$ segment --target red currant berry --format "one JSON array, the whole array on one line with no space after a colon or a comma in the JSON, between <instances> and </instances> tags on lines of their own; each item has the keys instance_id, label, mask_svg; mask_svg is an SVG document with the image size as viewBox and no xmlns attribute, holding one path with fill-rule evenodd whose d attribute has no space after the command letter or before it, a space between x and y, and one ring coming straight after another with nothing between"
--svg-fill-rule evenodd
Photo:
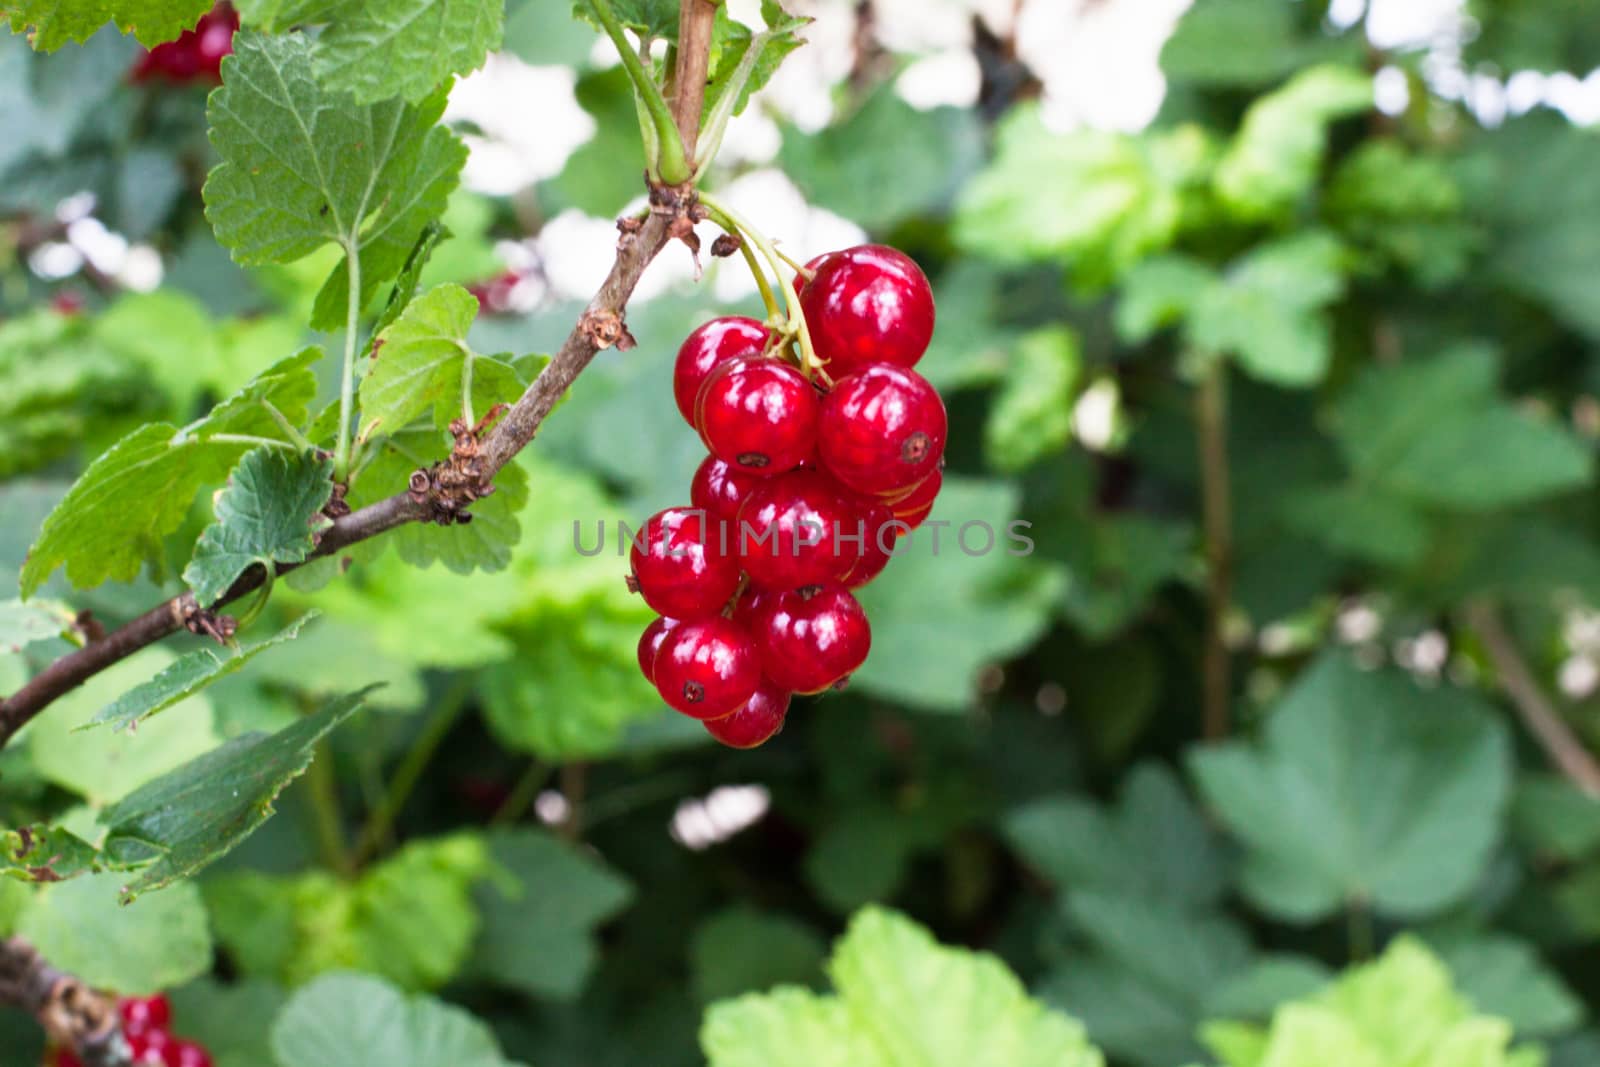
<instances>
[{"instance_id":1,"label":"red currant berry","mask_svg":"<svg viewBox=\"0 0 1600 1067\"><path fill-rule=\"evenodd\" d=\"M764 679L761 684L745 705L730 715L703 723L706 729L716 740L729 747L740 749L750 749L763 744L782 730L792 695Z\"/></svg>"},{"instance_id":2,"label":"red currant berry","mask_svg":"<svg viewBox=\"0 0 1600 1067\"><path fill-rule=\"evenodd\" d=\"M213 1061L206 1049L196 1043L188 1041L178 1041L172 1047L167 1059L167 1067L213 1067Z\"/></svg>"},{"instance_id":3,"label":"red currant berry","mask_svg":"<svg viewBox=\"0 0 1600 1067\"><path fill-rule=\"evenodd\" d=\"M764 672L772 682L798 693L816 693L841 683L865 661L871 645L870 625L856 598L837 583L818 588L774 594L764 599L756 623L756 639Z\"/></svg>"},{"instance_id":4,"label":"red currant berry","mask_svg":"<svg viewBox=\"0 0 1600 1067\"><path fill-rule=\"evenodd\" d=\"M654 661L654 683L669 707L703 721L731 714L752 697L761 680L760 662L753 639L744 629L728 619L717 617L682 624L667 634Z\"/></svg>"},{"instance_id":5,"label":"red currant berry","mask_svg":"<svg viewBox=\"0 0 1600 1067\"><path fill-rule=\"evenodd\" d=\"M818 356L827 362L829 373L837 378L867 363L884 362L913 367L924 354L933 334L935 312L931 287L921 269L905 254L883 245L863 245L837 252L822 262L801 296L801 306Z\"/></svg>"},{"instance_id":6,"label":"red currant berry","mask_svg":"<svg viewBox=\"0 0 1600 1067\"><path fill-rule=\"evenodd\" d=\"M797 369L774 358L727 362L713 371L704 383L697 404L698 425L707 449L735 470L769 478L792 469L811 456L815 448L820 404L816 390Z\"/></svg>"},{"instance_id":7,"label":"red currant berry","mask_svg":"<svg viewBox=\"0 0 1600 1067\"><path fill-rule=\"evenodd\" d=\"M737 537L738 559L754 585L771 590L793 590L839 578L854 562L854 551L841 551L838 534L849 527L854 518L853 510L831 478L819 471L795 470L776 478L766 480L749 494L740 512Z\"/></svg>"},{"instance_id":8,"label":"red currant berry","mask_svg":"<svg viewBox=\"0 0 1600 1067\"><path fill-rule=\"evenodd\" d=\"M886 504L867 498L857 497L854 524L845 532L852 538L860 536L859 553L842 579L844 586L852 589L864 586L883 572L892 557L891 552L895 539L894 514Z\"/></svg>"},{"instance_id":9,"label":"red currant berry","mask_svg":"<svg viewBox=\"0 0 1600 1067\"><path fill-rule=\"evenodd\" d=\"M717 456L708 456L699 466L691 484L691 501L694 507L705 511L710 518L726 520L730 523L736 520L743 501L755 487L763 483L766 479L739 470Z\"/></svg>"},{"instance_id":10,"label":"red currant berry","mask_svg":"<svg viewBox=\"0 0 1600 1067\"><path fill-rule=\"evenodd\" d=\"M688 508L671 508L653 515L634 539L630 554L632 569L630 584L658 614L677 619L696 619L718 614L735 592L739 579L739 565L732 553L731 534L726 527L703 512Z\"/></svg>"},{"instance_id":11,"label":"red currant berry","mask_svg":"<svg viewBox=\"0 0 1600 1067\"><path fill-rule=\"evenodd\" d=\"M941 462L947 434L947 418L943 403L935 389L915 371L883 363L870 365L838 382L824 402L818 431L819 453L824 467L849 489L868 494L891 494L916 484L933 473Z\"/></svg>"},{"instance_id":12,"label":"red currant berry","mask_svg":"<svg viewBox=\"0 0 1600 1067\"><path fill-rule=\"evenodd\" d=\"M794 286L797 294L803 292L811 280L825 263L838 254L834 252L826 252L813 257L804 264L801 272L797 273L794 279Z\"/></svg>"},{"instance_id":13,"label":"red currant berry","mask_svg":"<svg viewBox=\"0 0 1600 1067\"><path fill-rule=\"evenodd\" d=\"M931 512L942 486L942 473L936 469L927 479L914 488L912 492L892 505L894 517L911 529L919 527Z\"/></svg>"},{"instance_id":14,"label":"red currant berry","mask_svg":"<svg viewBox=\"0 0 1600 1067\"><path fill-rule=\"evenodd\" d=\"M54 1062L55 1067L84 1067L83 1063L74 1052L68 1049L61 1049L56 1052Z\"/></svg>"},{"instance_id":15,"label":"red currant berry","mask_svg":"<svg viewBox=\"0 0 1600 1067\"><path fill-rule=\"evenodd\" d=\"M653 683L654 679L654 659L667 634L679 624L679 620L659 616L649 624L642 634L637 647L637 657L641 671L645 678Z\"/></svg>"},{"instance_id":16,"label":"red currant berry","mask_svg":"<svg viewBox=\"0 0 1600 1067\"><path fill-rule=\"evenodd\" d=\"M732 621L753 634L755 622L766 594L753 586L749 586L740 596L735 605L732 615Z\"/></svg>"},{"instance_id":17,"label":"red currant berry","mask_svg":"<svg viewBox=\"0 0 1600 1067\"><path fill-rule=\"evenodd\" d=\"M124 1030L132 1056L132 1062L140 1067L168 1067L168 1058L173 1042L167 1030L158 1028L144 1028L136 1029L130 1025Z\"/></svg>"},{"instance_id":18,"label":"red currant berry","mask_svg":"<svg viewBox=\"0 0 1600 1067\"><path fill-rule=\"evenodd\" d=\"M233 37L238 25L238 15L230 6L222 5L201 18L195 30L194 50L199 70L213 80L220 80L221 59L233 52Z\"/></svg>"},{"instance_id":19,"label":"red currant berry","mask_svg":"<svg viewBox=\"0 0 1600 1067\"><path fill-rule=\"evenodd\" d=\"M675 361L673 386L676 403L685 420L698 429L695 417L696 400L706 379L717 366L736 358L761 356L770 336L765 326L753 318L733 316L714 319L692 331L680 347Z\"/></svg>"},{"instance_id":20,"label":"red currant berry","mask_svg":"<svg viewBox=\"0 0 1600 1067\"><path fill-rule=\"evenodd\" d=\"M169 1026L171 1019L171 1007L169 999L163 993L147 997L131 997L120 1000L119 1011L125 1027L131 1030L164 1029Z\"/></svg>"}]
</instances>

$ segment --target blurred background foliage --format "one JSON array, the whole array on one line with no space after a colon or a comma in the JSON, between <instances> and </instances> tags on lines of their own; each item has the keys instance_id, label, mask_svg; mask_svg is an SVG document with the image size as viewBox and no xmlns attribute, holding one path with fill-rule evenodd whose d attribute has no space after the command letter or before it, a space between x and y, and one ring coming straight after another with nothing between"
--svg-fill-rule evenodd
<instances>
[{"instance_id":1,"label":"blurred background foliage","mask_svg":"<svg viewBox=\"0 0 1600 1067\"><path fill-rule=\"evenodd\" d=\"M639 349L602 355L478 515L520 535L507 554L465 529L409 528L297 575L268 612L280 624L315 606L309 630L128 739L70 730L173 656L149 649L60 702L0 758L0 825L53 821L89 834L93 811L218 740L287 725L352 683L383 682L256 836L199 879L107 915L97 878L37 890L0 880L0 918L101 982L130 992L176 986L180 1014L230 1067L269 1067L267 1023L297 989L293 1010L338 1010L358 971L471 1008L512 1056L540 1066L870 1062L824 1023L841 1003L917 1031L907 1003L873 1002L852 954L876 950L1005 1000L968 1029L1062 1050L1025 1061L925 1051L885 1063L1073 1063L1082 1040L1028 1016L1004 975L940 953L890 912L865 911L824 966L856 909L887 904L951 943L994 951L1043 1003L1080 1019L1110 1062L1128 1067L1509 1064L1600 1064L1600 805L1555 771L1506 696L1508 648L1580 744L1600 750L1600 547L1594 463L1600 416L1600 21L1584 0L1474 0L1458 5L1264 0L863 3L792 3L814 40L736 128L713 182L801 259L865 235L906 248L935 279L940 323L923 370L945 392L953 421L941 551L920 547L864 593L876 647L846 693L798 703L782 736L754 753L730 753L660 706L633 661L648 609L625 591L614 528L682 500L701 448L670 403L671 353L697 321L755 305L736 261L712 264L698 286L680 249L667 251L628 318ZM107 31L49 57L0 39L7 135L0 143L0 592L7 597L42 519L87 461L142 421L186 421L303 342L301 323L332 260L242 271L211 240L198 195L209 160L202 88L126 82L138 45ZM611 257L610 219L638 198L641 158L627 81L557 0L510 0L503 55L455 90L451 114L475 150L425 281L473 284L485 305L472 341L483 352L551 352ZM81 593L54 578L47 601L119 622L171 592L209 508L200 500L163 569ZM950 551L957 526L1029 521L1033 555ZM820 991L771 1008L797 1029L780 1040L748 1000L701 1018L708 1004L781 982ZM14 687L66 645L13 639L0 653L0 692ZM1116 62L1157 48L1166 92L1128 86ZM1086 92L1041 52L1109 55ZM1437 16L1408 37L1382 22L1407 6ZM598 557L574 551L574 521L610 536ZM5 1050L38 1041L20 1019L0 1018ZM1130 110L1107 118L1102 97L1127 92ZM402 482L411 456L381 455Z\"/></svg>"}]
</instances>

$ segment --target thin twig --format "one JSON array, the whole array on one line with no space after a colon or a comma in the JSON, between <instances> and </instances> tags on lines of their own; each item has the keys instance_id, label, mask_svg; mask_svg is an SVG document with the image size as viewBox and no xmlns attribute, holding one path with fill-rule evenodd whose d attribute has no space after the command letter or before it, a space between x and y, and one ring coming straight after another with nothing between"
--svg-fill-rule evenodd
<instances>
[{"instance_id":1,"label":"thin twig","mask_svg":"<svg viewBox=\"0 0 1600 1067\"><path fill-rule=\"evenodd\" d=\"M1227 440L1226 366L1219 359L1206 370L1195 396L1195 416L1200 467L1207 578L1206 603L1207 622L1203 658L1203 735L1208 741L1226 738L1230 727L1231 695L1231 663L1225 628L1232 599L1233 563L1230 477Z\"/></svg>"},{"instance_id":2,"label":"thin twig","mask_svg":"<svg viewBox=\"0 0 1600 1067\"><path fill-rule=\"evenodd\" d=\"M1513 637L1506 627L1496 606L1488 601L1480 601L1466 607L1465 616L1468 624L1481 640L1498 676L1499 683L1523 722L1555 767L1577 788L1588 796L1600 799L1600 765L1561 715L1534 677Z\"/></svg>"}]
</instances>

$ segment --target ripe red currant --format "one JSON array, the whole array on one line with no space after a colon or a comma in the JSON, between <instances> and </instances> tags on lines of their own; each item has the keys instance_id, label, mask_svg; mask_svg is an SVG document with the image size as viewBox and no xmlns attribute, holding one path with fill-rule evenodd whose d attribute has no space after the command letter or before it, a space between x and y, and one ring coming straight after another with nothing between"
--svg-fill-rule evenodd
<instances>
[{"instance_id":1,"label":"ripe red currant","mask_svg":"<svg viewBox=\"0 0 1600 1067\"><path fill-rule=\"evenodd\" d=\"M729 715L751 698L761 680L760 660L750 634L729 619L714 617L694 622L686 622L667 633L653 663L654 681L659 693L670 707L692 717L705 720Z\"/></svg>"},{"instance_id":2,"label":"ripe red currant","mask_svg":"<svg viewBox=\"0 0 1600 1067\"><path fill-rule=\"evenodd\" d=\"M674 366L673 390L678 408L689 425L697 427L695 416L696 399L705 380L716 367L735 358L761 356L770 335L765 326L753 318L733 316L713 319L691 332L680 347Z\"/></svg>"},{"instance_id":3,"label":"ripe red currant","mask_svg":"<svg viewBox=\"0 0 1600 1067\"><path fill-rule=\"evenodd\" d=\"M84 1067L83 1063L74 1052L68 1049L61 1049L56 1052L53 1062L54 1067Z\"/></svg>"},{"instance_id":4,"label":"ripe red currant","mask_svg":"<svg viewBox=\"0 0 1600 1067\"><path fill-rule=\"evenodd\" d=\"M213 1067L213 1061L206 1049L196 1043L188 1041L178 1041L171 1048L167 1061L168 1067Z\"/></svg>"},{"instance_id":5,"label":"ripe red currant","mask_svg":"<svg viewBox=\"0 0 1600 1067\"><path fill-rule=\"evenodd\" d=\"M663 616L679 619L695 619L718 614L735 592L739 579L739 567L727 528L703 512L689 508L671 508L653 515L635 538L630 553L632 569L630 587L641 594L649 606Z\"/></svg>"},{"instance_id":6,"label":"ripe red currant","mask_svg":"<svg viewBox=\"0 0 1600 1067\"><path fill-rule=\"evenodd\" d=\"M679 624L679 620L665 617L658 617L649 624L641 635L637 648L637 656L640 668L645 678L653 683L654 679L654 659L667 634Z\"/></svg>"},{"instance_id":7,"label":"ripe red currant","mask_svg":"<svg viewBox=\"0 0 1600 1067\"><path fill-rule=\"evenodd\" d=\"M771 681L797 693L816 693L842 682L864 662L871 645L870 627L865 614L853 596L838 583L830 583L819 588L771 594L763 600L756 621L755 638L763 670Z\"/></svg>"},{"instance_id":8,"label":"ripe red currant","mask_svg":"<svg viewBox=\"0 0 1600 1067\"><path fill-rule=\"evenodd\" d=\"M842 552L837 535L854 520L853 510L830 477L819 471L795 470L765 481L750 492L740 512L737 535L738 559L754 585L767 590L793 590L839 578L854 563L854 545Z\"/></svg>"},{"instance_id":9,"label":"ripe red currant","mask_svg":"<svg viewBox=\"0 0 1600 1067\"><path fill-rule=\"evenodd\" d=\"M756 691L742 707L730 715L704 723L706 730L717 740L727 746L739 749L750 749L763 744L782 730L792 695L764 679Z\"/></svg>"},{"instance_id":10,"label":"ripe red currant","mask_svg":"<svg viewBox=\"0 0 1600 1067\"><path fill-rule=\"evenodd\" d=\"M931 287L921 269L905 254L883 245L863 245L834 253L818 265L815 276L801 293L801 306L818 356L827 362L829 373L836 378L870 362L887 362L906 367L914 366L925 352L933 333L935 313Z\"/></svg>"},{"instance_id":11,"label":"ripe red currant","mask_svg":"<svg viewBox=\"0 0 1600 1067\"><path fill-rule=\"evenodd\" d=\"M794 286L797 293L803 293L811 278L815 276L822 266L838 253L832 252L825 252L813 257L804 264L802 271L797 273L794 279Z\"/></svg>"},{"instance_id":12,"label":"ripe red currant","mask_svg":"<svg viewBox=\"0 0 1600 1067\"><path fill-rule=\"evenodd\" d=\"M919 484L908 495L892 504L894 517L913 530L921 524L931 512L942 486L942 472L936 469L929 477Z\"/></svg>"},{"instance_id":13,"label":"ripe red currant","mask_svg":"<svg viewBox=\"0 0 1600 1067\"><path fill-rule=\"evenodd\" d=\"M825 468L847 487L865 494L891 494L920 482L936 470L942 458L947 432L947 418L943 403L935 389L916 372L888 363L871 364L838 382L824 402L818 430L819 455Z\"/></svg>"},{"instance_id":14,"label":"ripe red currant","mask_svg":"<svg viewBox=\"0 0 1600 1067\"><path fill-rule=\"evenodd\" d=\"M132 1056L132 1062L139 1067L166 1067L173 1040L166 1030L158 1028L148 1028L136 1029L128 1027L125 1032Z\"/></svg>"},{"instance_id":15,"label":"ripe red currant","mask_svg":"<svg viewBox=\"0 0 1600 1067\"><path fill-rule=\"evenodd\" d=\"M745 359L720 365L706 380L697 402L698 426L707 449L737 470L768 478L792 469L812 455L815 447L820 404L816 390L797 369L776 359Z\"/></svg>"},{"instance_id":16,"label":"ripe red currant","mask_svg":"<svg viewBox=\"0 0 1600 1067\"><path fill-rule=\"evenodd\" d=\"M164 1029L169 1026L171 1019L171 1007L169 999L164 994L157 994L147 997L131 997L120 1000L119 1012L125 1027L131 1030Z\"/></svg>"},{"instance_id":17,"label":"ripe red currant","mask_svg":"<svg viewBox=\"0 0 1600 1067\"><path fill-rule=\"evenodd\" d=\"M202 17L194 32L195 36L193 47L199 69L213 80L220 80L221 59L233 52L233 36L239 25L238 14L229 6L223 5Z\"/></svg>"},{"instance_id":18,"label":"ripe red currant","mask_svg":"<svg viewBox=\"0 0 1600 1067\"><path fill-rule=\"evenodd\" d=\"M759 476L741 471L716 456L708 456L700 465L691 483L691 501L694 507L705 511L714 519L723 519L731 523L737 519L740 507L750 491L766 480Z\"/></svg>"},{"instance_id":19,"label":"ripe red currant","mask_svg":"<svg viewBox=\"0 0 1600 1067\"><path fill-rule=\"evenodd\" d=\"M856 496L853 501L856 509L852 524L845 532L852 538L860 536L859 552L842 579L844 586L852 589L864 586L883 572L892 557L891 552L895 539L894 515L888 505L870 498Z\"/></svg>"}]
</instances>

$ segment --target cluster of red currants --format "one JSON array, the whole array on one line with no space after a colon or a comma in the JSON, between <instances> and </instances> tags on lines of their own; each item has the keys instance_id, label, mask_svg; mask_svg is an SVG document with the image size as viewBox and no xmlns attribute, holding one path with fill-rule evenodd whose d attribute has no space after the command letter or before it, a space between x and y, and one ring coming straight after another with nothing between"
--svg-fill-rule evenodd
<instances>
[{"instance_id":1,"label":"cluster of red currants","mask_svg":"<svg viewBox=\"0 0 1600 1067\"><path fill-rule=\"evenodd\" d=\"M137 82L163 80L183 84L195 82L219 83L221 61L233 51L233 36L239 25L238 13L225 1L202 17L194 29L183 33L175 40L161 44L143 53L131 71L131 78Z\"/></svg>"},{"instance_id":2,"label":"cluster of red currants","mask_svg":"<svg viewBox=\"0 0 1600 1067\"><path fill-rule=\"evenodd\" d=\"M913 369L931 340L935 312L928 280L909 257L890 247L866 245L818 256L796 279L801 311L820 367L811 378L787 358L766 324L744 317L717 318L692 332L678 352L673 380L676 404L710 451L692 480L691 507L670 508L651 517L633 542L630 584L658 614L638 643L639 666L670 707L704 722L712 736L730 747L754 748L780 731L793 693L810 694L841 686L866 659L871 641L868 619L850 590L868 583L886 567L897 541L927 517L939 492L948 421L938 392Z\"/></svg>"},{"instance_id":3,"label":"cluster of red currants","mask_svg":"<svg viewBox=\"0 0 1600 1067\"><path fill-rule=\"evenodd\" d=\"M173 1037L170 1031L171 1005L166 996L159 994L149 997L123 998L118 1005L125 1037L129 1044L134 1067L212 1067L213 1061L208 1052L199 1044ZM71 1051L61 1050L55 1053L52 1067L83 1067L80 1059Z\"/></svg>"}]
</instances>

